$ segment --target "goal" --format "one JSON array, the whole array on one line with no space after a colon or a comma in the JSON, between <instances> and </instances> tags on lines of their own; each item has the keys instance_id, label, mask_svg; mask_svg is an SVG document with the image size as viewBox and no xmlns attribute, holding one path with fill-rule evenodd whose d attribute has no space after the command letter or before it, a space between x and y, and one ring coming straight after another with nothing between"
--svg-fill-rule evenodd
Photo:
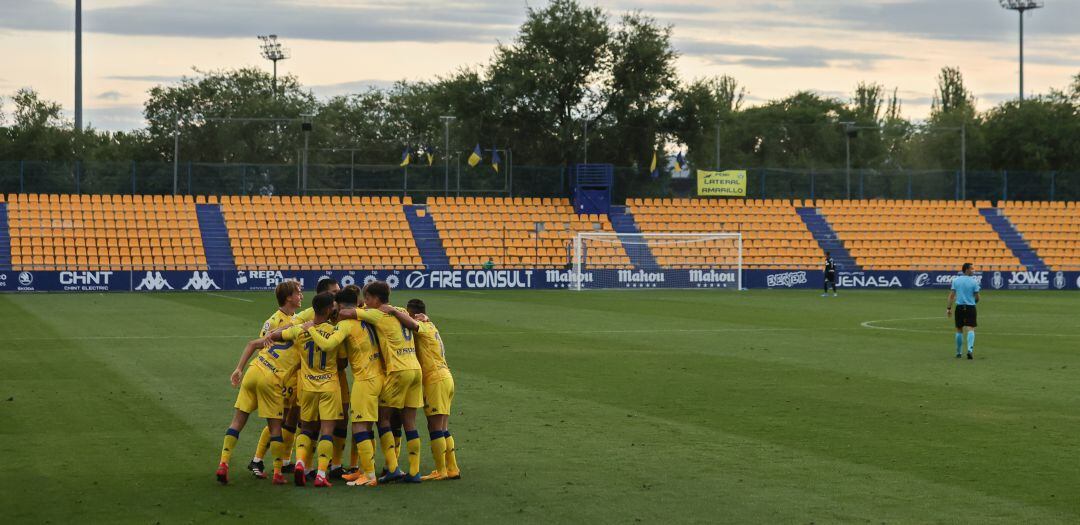
<instances>
[{"instance_id":1,"label":"goal","mask_svg":"<svg viewBox=\"0 0 1080 525\"><path fill-rule=\"evenodd\" d=\"M743 265L742 234L729 232L681 233L635 233L581 232L574 239L572 249L572 273L569 288L575 290L623 288L721 288L741 290Z\"/></svg>"}]
</instances>

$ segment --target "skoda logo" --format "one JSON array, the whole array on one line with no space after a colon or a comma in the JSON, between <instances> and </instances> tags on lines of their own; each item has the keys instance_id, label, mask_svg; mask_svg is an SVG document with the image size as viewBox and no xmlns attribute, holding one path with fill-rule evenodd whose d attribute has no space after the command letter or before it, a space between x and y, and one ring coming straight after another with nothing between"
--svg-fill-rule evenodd
<instances>
[{"instance_id":1,"label":"skoda logo","mask_svg":"<svg viewBox=\"0 0 1080 525\"><path fill-rule=\"evenodd\" d=\"M33 281L33 275L28 272L21 272L18 276L18 283L23 286L29 286Z\"/></svg>"},{"instance_id":2,"label":"skoda logo","mask_svg":"<svg viewBox=\"0 0 1080 525\"><path fill-rule=\"evenodd\" d=\"M387 285L391 288L395 288L398 286L399 282L399 278L395 275L389 275L386 279L386 281Z\"/></svg>"},{"instance_id":3,"label":"skoda logo","mask_svg":"<svg viewBox=\"0 0 1080 525\"><path fill-rule=\"evenodd\" d=\"M419 271L414 271L407 276L405 281L406 287L411 289L422 288L424 287L426 275Z\"/></svg>"},{"instance_id":4,"label":"skoda logo","mask_svg":"<svg viewBox=\"0 0 1080 525\"><path fill-rule=\"evenodd\" d=\"M923 287L929 284L930 279L928 273L920 273L916 278L914 283L916 287Z\"/></svg>"},{"instance_id":5,"label":"skoda logo","mask_svg":"<svg viewBox=\"0 0 1080 525\"><path fill-rule=\"evenodd\" d=\"M991 283L992 287L996 289L1000 289L1004 285L1004 281L1001 272L994 272Z\"/></svg>"}]
</instances>

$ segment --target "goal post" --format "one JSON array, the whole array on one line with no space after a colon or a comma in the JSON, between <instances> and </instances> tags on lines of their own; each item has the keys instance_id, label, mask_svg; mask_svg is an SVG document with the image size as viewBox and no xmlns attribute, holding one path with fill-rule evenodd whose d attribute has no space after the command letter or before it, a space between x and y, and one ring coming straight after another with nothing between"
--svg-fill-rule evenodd
<instances>
[{"instance_id":1,"label":"goal post","mask_svg":"<svg viewBox=\"0 0 1080 525\"><path fill-rule=\"evenodd\" d=\"M570 290L621 288L724 288L741 290L743 273L743 238L740 232L703 232L695 233L673 232L635 233L579 232L572 242L572 270Z\"/></svg>"}]
</instances>

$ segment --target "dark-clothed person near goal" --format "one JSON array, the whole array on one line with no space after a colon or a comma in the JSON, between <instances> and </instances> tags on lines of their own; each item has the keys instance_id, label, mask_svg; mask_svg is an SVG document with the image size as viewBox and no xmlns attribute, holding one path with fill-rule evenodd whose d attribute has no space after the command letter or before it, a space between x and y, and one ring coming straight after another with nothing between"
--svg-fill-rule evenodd
<instances>
[{"instance_id":1,"label":"dark-clothed person near goal","mask_svg":"<svg viewBox=\"0 0 1080 525\"><path fill-rule=\"evenodd\" d=\"M828 297L828 290L830 285L832 286L833 296L837 296L835 264L831 256L830 252L825 252L825 257L826 257L824 269L824 288L822 297Z\"/></svg>"}]
</instances>

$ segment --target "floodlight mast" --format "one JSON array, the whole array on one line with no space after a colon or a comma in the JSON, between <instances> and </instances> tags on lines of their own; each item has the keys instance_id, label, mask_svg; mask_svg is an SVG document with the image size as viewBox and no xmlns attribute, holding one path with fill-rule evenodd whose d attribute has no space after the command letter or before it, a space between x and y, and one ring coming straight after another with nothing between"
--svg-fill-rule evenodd
<instances>
[{"instance_id":1,"label":"floodlight mast","mask_svg":"<svg viewBox=\"0 0 1080 525\"><path fill-rule=\"evenodd\" d=\"M999 0L1000 6L1006 9L1017 11L1019 15L1019 99L1022 103L1024 99L1024 56L1023 52L1024 32L1023 16L1025 11L1037 9L1044 7L1044 2L1037 0Z\"/></svg>"},{"instance_id":2,"label":"floodlight mast","mask_svg":"<svg viewBox=\"0 0 1080 525\"><path fill-rule=\"evenodd\" d=\"M265 36L261 35L257 37L264 43L260 46L262 57L273 62L273 92L277 94L276 82L277 76L277 62L291 57L291 52L287 49L282 47L282 45L277 39L277 34L271 34Z\"/></svg>"}]
</instances>

